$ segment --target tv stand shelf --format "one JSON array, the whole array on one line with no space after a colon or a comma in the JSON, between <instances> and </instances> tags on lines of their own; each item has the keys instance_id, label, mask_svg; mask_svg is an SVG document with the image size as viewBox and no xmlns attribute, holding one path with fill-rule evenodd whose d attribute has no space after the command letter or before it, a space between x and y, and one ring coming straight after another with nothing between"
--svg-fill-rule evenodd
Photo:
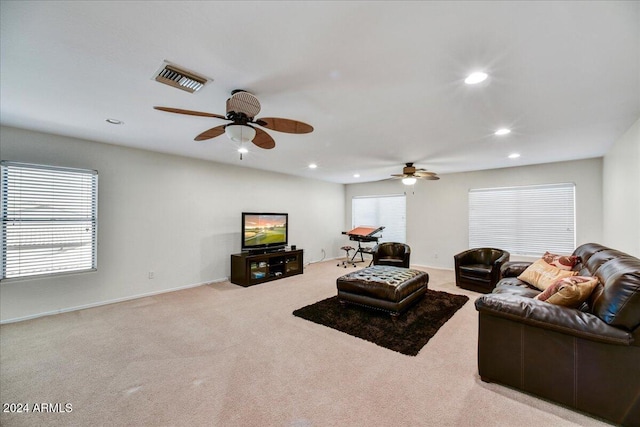
<instances>
[{"instance_id":1,"label":"tv stand shelf","mask_svg":"<svg viewBox=\"0 0 640 427\"><path fill-rule=\"evenodd\" d=\"M231 255L231 282L246 287L303 273L303 250L294 250L259 253L251 253L245 252Z\"/></svg>"}]
</instances>

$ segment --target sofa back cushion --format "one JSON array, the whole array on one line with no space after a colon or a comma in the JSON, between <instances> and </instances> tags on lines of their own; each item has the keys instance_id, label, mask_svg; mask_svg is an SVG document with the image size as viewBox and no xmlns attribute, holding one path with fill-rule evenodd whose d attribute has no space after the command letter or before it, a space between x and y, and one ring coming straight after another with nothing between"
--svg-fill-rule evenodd
<instances>
[{"instance_id":1,"label":"sofa back cushion","mask_svg":"<svg viewBox=\"0 0 640 427\"><path fill-rule=\"evenodd\" d=\"M577 262L573 269L580 272L580 275L590 275L586 267L586 263L592 255L600 251L610 249L602 245L595 243L588 243L577 247L573 253L574 256L577 256Z\"/></svg>"},{"instance_id":2,"label":"sofa back cushion","mask_svg":"<svg viewBox=\"0 0 640 427\"><path fill-rule=\"evenodd\" d=\"M603 286L598 285L591 297L591 307L592 313L611 326L622 327L630 331L640 326L640 260L629 255L611 249L608 255L603 251L593 255L586 263L590 266L598 266L595 275ZM614 252L616 256L610 257Z\"/></svg>"},{"instance_id":3,"label":"sofa back cushion","mask_svg":"<svg viewBox=\"0 0 640 427\"><path fill-rule=\"evenodd\" d=\"M587 260L583 264L584 267L593 274L603 265L611 260L623 257L631 257L623 252L611 249L606 249L595 253Z\"/></svg>"}]
</instances>

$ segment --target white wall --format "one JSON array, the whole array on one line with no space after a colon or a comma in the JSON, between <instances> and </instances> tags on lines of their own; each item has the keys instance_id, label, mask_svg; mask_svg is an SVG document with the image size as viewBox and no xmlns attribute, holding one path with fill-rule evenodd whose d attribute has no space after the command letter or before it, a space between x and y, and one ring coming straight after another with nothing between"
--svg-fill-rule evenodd
<instances>
[{"instance_id":1,"label":"white wall","mask_svg":"<svg viewBox=\"0 0 640 427\"><path fill-rule=\"evenodd\" d=\"M305 250L305 262L321 260L323 248L328 258L338 256L344 213L344 186L268 172L105 144L1 126L0 131L0 159L99 170L98 271L36 279L7 280L0 283L0 320L7 321L129 298L224 279L230 275L230 254L240 251L240 223L242 211L265 211L288 212L290 225L289 243ZM149 270L155 273L155 279L148 279Z\"/></svg>"},{"instance_id":2,"label":"white wall","mask_svg":"<svg viewBox=\"0 0 640 427\"><path fill-rule=\"evenodd\" d=\"M640 258L640 119L610 148L604 158L603 169L604 209L604 244Z\"/></svg>"},{"instance_id":3,"label":"white wall","mask_svg":"<svg viewBox=\"0 0 640 427\"><path fill-rule=\"evenodd\" d=\"M240 251L240 212L258 210L290 212L290 243L304 249L306 262L321 260L323 248L328 258L344 255L338 248L348 240L339 233L351 227L350 201L353 196L403 193L405 189L398 181L383 181L345 186L225 165L6 127L0 127L0 158L10 160L99 170L99 254L97 272L0 283L0 321L6 321L128 298L223 279L229 275L229 254ZM640 257L640 119L611 149L604 158L443 175L441 181L417 183L414 194L407 194L407 241L412 247L412 264L452 269L454 254L468 247L468 189L474 188L566 182L576 182L577 244L596 241ZM149 271L155 271L155 279L147 279Z\"/></svg>"},{"instance_id":4,"label":"white wall","mask_svg":"<svg viewBox=\"0 0 640 427\"><path fill-rule=\"evenodd\" d=\"M592 159L462 173L441 175L440 181L420 181L415 185L414 194L409 191L407 195L407 242L412 248L411 264L446 268L453 268L453 255L468 248L468 191L473 188L499 187L572 182L576 184L576 198L577 244L602 241L602 158ZM381 181L372 183L347 185L345 197L346 208L345 224L350 224L351 220L350 204L352 196L392 194L402 193L405 189L399 181Z\"/></svg>"}]
</instances>

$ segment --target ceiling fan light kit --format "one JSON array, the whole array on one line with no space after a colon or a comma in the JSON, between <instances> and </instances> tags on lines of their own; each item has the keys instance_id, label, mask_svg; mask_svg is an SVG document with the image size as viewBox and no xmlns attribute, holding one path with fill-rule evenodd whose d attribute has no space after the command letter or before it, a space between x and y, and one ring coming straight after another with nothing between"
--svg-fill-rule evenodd
<instances>
[{"instance_id":1,"label":"ceiling fan light kit","mask_svg":"<svg viewBox=\"0 0 640 427\"><path fill-rule=\"evenodd\" d=\"M256 135L256 131L253 127L246 125L242 125L230 124L225 127L225 133L229 139L235 142L242 143L250 142L254 139Z\"/></svg>"},{"instance_id":2,"label":"ceiling fan light kit","mask_svg":"<svg viewBox=\"0 0 640 427\"><path fill-rule=\"evenodd\" d=\"M405 185L409 186L413 185L417 182L417 178L413 177L407 177L402 179L402 183Z\"/></svg>"},{"instance_id":3,"label":"ceiling fan light kit","mask_svg":"<svg viewBox=\"0 0 640 427\"><path fill-rule=\"evenodd\" d=\"M397 179L401 179L403 184L407 186L411 186L415 184L418 179L425 180L440 180L436 173L428 171L422 168L417 168L411 163L406 163L401 174L391 174L392 178Z\"/></svg>"}]
</instances>

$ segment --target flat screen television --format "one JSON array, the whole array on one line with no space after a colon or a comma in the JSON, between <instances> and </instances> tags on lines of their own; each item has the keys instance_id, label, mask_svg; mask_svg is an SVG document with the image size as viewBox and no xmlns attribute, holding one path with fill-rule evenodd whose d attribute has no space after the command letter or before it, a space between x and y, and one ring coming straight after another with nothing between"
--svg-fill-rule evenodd
<instances>
[{"instance_id":1,"label":"flat screen television","mask_svg":"<svg viewBox=\"0 0 640 427\"><path fill-rule=\"evenodd\" d=\"M242 212L242 251L249 251L272 250L282 249L286 247L288 243L288 213L268 213Z\"/></svg>"}]
</instances>

